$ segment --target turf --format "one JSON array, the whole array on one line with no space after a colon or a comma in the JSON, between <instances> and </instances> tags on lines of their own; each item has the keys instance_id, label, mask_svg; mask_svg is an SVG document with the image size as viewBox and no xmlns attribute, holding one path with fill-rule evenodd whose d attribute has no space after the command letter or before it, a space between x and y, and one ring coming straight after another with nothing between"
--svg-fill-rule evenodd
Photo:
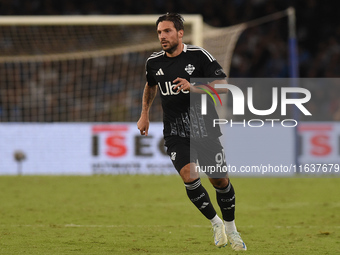
<instances>
[{"instance_id":1,"label":"turf","mask_svg":"<svg viewBox=\"0 0 340 255\"><path fill-rule=\"evenodd\" d=\"M136 176L121 175L117 176L0 176L0 190L0 254L101 254L231 254L241 254L232 250L229 246L219 249L214 246L209 222L203 218L186 197L184 188L178 176ZM237 202L236 215L238 228L248 247L247 254L340 254L340 178L231 178L236 191ZM204 177L203 183L208 190L215 205L215 193Z\"/></svg>"}]
</instances>

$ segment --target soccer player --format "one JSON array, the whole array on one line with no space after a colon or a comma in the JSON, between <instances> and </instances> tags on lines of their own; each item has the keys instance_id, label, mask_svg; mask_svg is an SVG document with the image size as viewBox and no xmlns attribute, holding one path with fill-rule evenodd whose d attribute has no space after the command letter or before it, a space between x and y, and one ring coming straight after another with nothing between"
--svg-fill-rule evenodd
<instances>
[{"instance_id":1,"label":"soccer player","mask_svg":"<svg viewBox=\"0 0 340 255\"><path fill-rule=\"evenodd\" d=\"M210 200L208 193L201 183L199 173L195 171L197 160L200 166L219 165L226 166L225 160L217 162L217 158L224 158L224 152L219 140L221 134L219 126L214 127L208 124L217 114L215 108L208 104L209 109L214 109L204 116L201 115L199 105L190 105L190 94L203 92L188 81L194 77L211 78L210 87L223 78L224 84L226 76L221 67L214 58L203 48L182 43L184 32L183 17L175 13L168 13L159 17L156 22L158 38L161 44L162 51L153 54L146 60L146 76L147 82L144 89L141 115L137 125L141 135L148 135L149 123L149 110L159 88L162 102L165 146L174 166L183 180L188 197L201 213L211 222L214 234L214 239L216 247L222 247L227 245L229 241L233 249L238 251L247 249L235 226L235 194L234 189L226 173L221 176L208 175L210 182L215 188L217 201L222 213L223 221L217 214Z\"/></svg>"}]
</instances>

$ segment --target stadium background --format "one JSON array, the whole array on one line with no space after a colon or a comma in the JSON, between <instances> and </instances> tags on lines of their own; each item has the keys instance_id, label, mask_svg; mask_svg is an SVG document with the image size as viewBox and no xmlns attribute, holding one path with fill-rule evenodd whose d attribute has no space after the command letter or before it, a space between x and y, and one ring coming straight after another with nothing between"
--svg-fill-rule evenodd
<instances>
[{"instance_id":1,"label":"stadium background","mask_svg":"<svg viewBox=\"0 0 340 255\"><path fill-rule=\"evenodd\" d=\"M205 23L215 27L222 27L234 25L280 11L284 10L291 5L296 8L299 69L299 76L311 78L318 77L339 77L340 26L337 14L339 2L329 0L321 2L312 0L294 1L241 1L216 1L212 4L208 1L126 1L56 1L11 1L1 0L0 5L0 15L95 15L150 14L159 14L169 11L191 14L202 14ZM122 64L121 76L129 76L123 82L121 77L113 78L111 84L96 83L97 74L106 68L99 64L93 66L98 70L90 74L88 78L92 82L82 86L81 100L76 94L79 86L73 84L75 77L64 78L59 86L50 87L57 79L61 80L61 65L52 66L50 61L39 63L29 75L25 76L25 70L18 71L16 64L1 62L1 71L0 122L45 122L136 121L139 116L142 91L139 84L145 81L143 74L144 61L148 54L135 53L128 56L128 61L138 61L139 65L131 71L123 59L114 58L112 65ZM241 34L233 54L230 71L230 77L288 77L287 17L247 29ZM338 86L331 86L326 90L319 86L312 87L313 96L307 107L313 110L313 118L308 121L340 121L340 104L337 96L340 92ZM0 43L1 56L17 54L25 47L25 42L13 46L4 34ZM41 48L45 50L44 54L53 53L53 48L63 44L65 52L74 49L74 45L60 41ZM157 99L151 115L151 121L161 121L161 110ZM21 76L22 82L11 82L10 86L6 83L11 80L6 77ZM69 69L78 64L74 59L65 64ZM108 44L113 44L116 34L111 37L108 29ZM44 79L45 92L41 91L38 80ZM85 60L81 65L90 66L90 61ZM123 89L129 82L129 92ZM103 92L109 96L98 98ZM97 90L91 93L94 88L95 83ZM27 108L28 101L33 103ZM57 40L58 34L53 39ZM142 33L138 36L143 37Z\"/></svg>"}]
</instances>

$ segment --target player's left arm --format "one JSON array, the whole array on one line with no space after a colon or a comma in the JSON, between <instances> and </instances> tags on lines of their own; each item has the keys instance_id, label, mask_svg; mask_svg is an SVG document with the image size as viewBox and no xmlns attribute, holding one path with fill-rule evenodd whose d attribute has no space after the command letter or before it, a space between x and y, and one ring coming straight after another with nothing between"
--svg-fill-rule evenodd
<instances>
[{"instance_id":1,"label":"player's left arm","mask_svg":"<svg viewBox=\"0 0 340 255\"><path fill-rule=\"evenodd\" d=\"M192 93L196 93L203 94L207 93L201 89L207 89L211 90L212 87L216 92L220 94L224 94L228 92L228 89L224 88L215 88L215 85L218 84L227 84L227 80L225 79L217 79L212 81L207 84L203 85L192 85L190 82L183 78L178 77L172 82L177 85L172 88L178 92L182 90L185 91L189 91Z\"/></svg>"},{"instance_id":2,"label":"player's left arm","mask_svg":"<svg viewBox=\"0 0 340 255\"><path fill-rule=\"evenodd\" d=\"M201 78L207 78L204 80L208 80L209 81L205 84L199 84L192 87L196 88L195 92L198 93L206 93L205 91L208 89L212 92L220 94L224 94L228 93L228 89L226 88L216 88L216 84L228 84L227 80L227 76L224 71L220 64L217 61L209 52L204 49L202 49L200 56L200 69L201 67L203 77Z\"/></svg>"}]
</instances>

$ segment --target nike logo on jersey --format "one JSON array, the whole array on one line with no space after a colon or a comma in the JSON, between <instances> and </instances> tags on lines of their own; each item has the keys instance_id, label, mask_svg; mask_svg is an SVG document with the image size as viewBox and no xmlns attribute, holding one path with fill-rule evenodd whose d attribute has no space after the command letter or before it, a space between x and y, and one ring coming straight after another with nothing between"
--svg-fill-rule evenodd
<instances>
[{"instance_id":1,"label":"nike logo on jersey","mask_svg":"<svg viewBox=\"0 0 340 255\"><path fill-rule=\"evenodd\" d=\"M157 71L156 75L164 75L164 73L161 68Z\"/></svg>"}]
</instances>

